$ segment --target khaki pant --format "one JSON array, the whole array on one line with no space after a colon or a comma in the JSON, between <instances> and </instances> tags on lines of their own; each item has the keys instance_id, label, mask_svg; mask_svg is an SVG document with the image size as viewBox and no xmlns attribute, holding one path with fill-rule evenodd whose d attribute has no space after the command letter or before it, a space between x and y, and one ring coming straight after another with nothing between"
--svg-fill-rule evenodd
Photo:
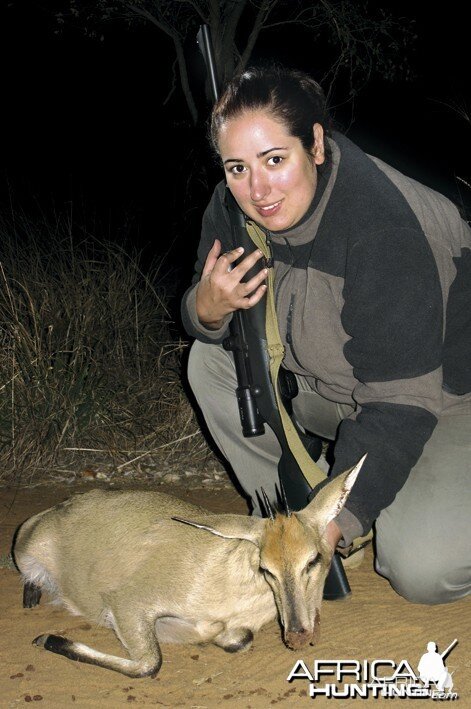
<instances>
[{"instance_id":1,"label":"khaki pant","mask_svg":"<svg viewBox=\"0 0 471 709\"><path fill-rule=\"evenodd\" d=\"M471 404L453 415L453 409L441 417L418 462L392 504L382 511L376 522L376 570L387 578L398 593L414 603L446 603L460 598L471 592ZM196 340L191 349L188 367L189 381L215 443L230 464L240 484L257 513L256 490L263 486L270 497L274 495L280 449L277 439L267 425L265 435L253 438L243 438L235 393L236 377L232 356L220 346L202 344ZM340 421L352 411L351 407L330 402L311 390L304 379L299 376L298 381L300 392L293 402L294 414L303 427L324 438L333 440Z\"/></svg>"}]
</instances>

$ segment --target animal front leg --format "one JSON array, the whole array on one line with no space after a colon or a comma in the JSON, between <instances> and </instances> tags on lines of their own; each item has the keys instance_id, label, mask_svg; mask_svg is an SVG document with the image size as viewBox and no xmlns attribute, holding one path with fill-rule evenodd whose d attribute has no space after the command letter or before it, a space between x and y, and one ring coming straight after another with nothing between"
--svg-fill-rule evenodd
<instances>
[{"instance_id":1,"label":"animal front leg","mask_svg":"<svg viewBox=\"0 0 471 709\"><path fill-rule=\"evenodd\" d=\"M249 649L253 640L253 632L248 628L241 627L243 628L227 629L227 628L213 639L213 643L228 652L233 653Z\"/></svg>"}]
</instances>

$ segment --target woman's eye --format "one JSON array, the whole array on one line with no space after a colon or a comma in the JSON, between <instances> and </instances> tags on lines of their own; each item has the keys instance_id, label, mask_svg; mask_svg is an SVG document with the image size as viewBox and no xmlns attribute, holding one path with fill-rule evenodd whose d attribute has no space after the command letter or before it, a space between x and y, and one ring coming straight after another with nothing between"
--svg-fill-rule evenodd
<instances>
[{"instance_id":1,"label":"woman's eye","mask_svg":"<svg viewBox=\"0 0 471 709\"><path fill-rule=\"evenodd\" d=\"M242 165L241 164L237 164L230 168L230 172L235 175L242 174L245 172L246 168Z\"/></svg>"},{"instance_id":2,"label":"woman's eye","mask_svg":"<svg viewBox=\"0 0 471 709\"><path fill-rule=\"evenodd\" d=\"M284 159L282 156L276 155L271 157L270 157L268 161L268 164L272 166L278 165L282 163Z\"/></svg>"}]
</instances>

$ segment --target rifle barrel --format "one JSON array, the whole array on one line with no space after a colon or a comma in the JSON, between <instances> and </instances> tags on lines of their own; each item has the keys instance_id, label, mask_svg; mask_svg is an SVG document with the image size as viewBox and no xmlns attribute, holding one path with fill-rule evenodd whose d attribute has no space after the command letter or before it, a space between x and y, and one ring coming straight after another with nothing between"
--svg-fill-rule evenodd
<instances>
[{"instance_id":1,"label":"rifle barrel","mask_svg":"<svg viewBox=\"0 0 471 709\"><path fill-rule=\"evenodd\" d=\"M197 35L197 41L204 58L206 65L212 93L213 101L217 102L219 95L219 90L215 63L209 25L201 25Z\"/></svg>"}]
</instances>

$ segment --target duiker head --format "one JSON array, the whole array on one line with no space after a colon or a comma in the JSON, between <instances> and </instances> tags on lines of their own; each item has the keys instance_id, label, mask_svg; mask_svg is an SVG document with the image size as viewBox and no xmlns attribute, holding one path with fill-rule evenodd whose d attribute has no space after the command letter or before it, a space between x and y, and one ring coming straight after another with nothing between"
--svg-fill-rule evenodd
<instances>
[{"instance_id":1,"label":"duiker head","mask_svg":"<svg viewBox=\"0 0 471 709\"><path fill-rule=\"evenodd\" d=\"M337 516L344 505L364 461L365 455L355 467L335 478L324 487L304 510L289 514L276 514L273 519L262 519L237 515L219 515L214 523L210 518L195 520L176 519L221 537L248 541L259 549L259 565L253 572L263 574L274 595L286 645L295 650L309 643L313 644L318 640L320 629L320 610L325 580L330 567L333 551L325 535L328 523Z\"/></svg>"}]
</instances>

